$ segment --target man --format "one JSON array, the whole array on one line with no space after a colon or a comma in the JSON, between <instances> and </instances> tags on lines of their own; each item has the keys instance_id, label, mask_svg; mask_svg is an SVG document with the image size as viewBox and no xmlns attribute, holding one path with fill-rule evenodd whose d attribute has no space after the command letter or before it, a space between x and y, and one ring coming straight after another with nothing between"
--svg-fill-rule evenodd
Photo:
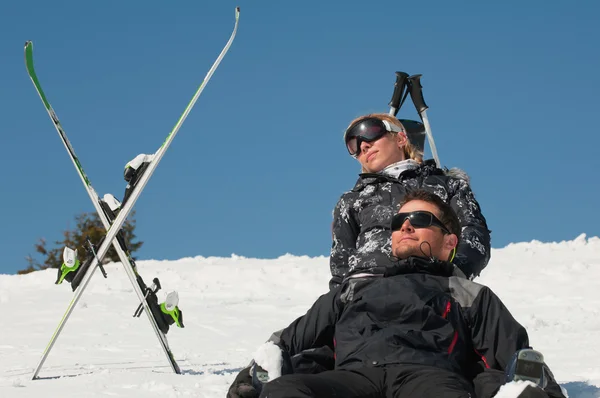
<instances>
[{"instance_id":1,"label":"man","mask_svg":"<svg viewBox=\"0 0 600 398\"><path fill-rule=\"evenodd\" d=\"M504 375L514 353L529 346L527 333L489 288L457 276L455 266L451 263L460 233L459 221L452 209L434 194L419 190L408 194L392 222L392 253L399 260L391 266L373 269L371 273L350 275L339 287L320 297L308 312L282 331L279 339L258 351L252 371L256 377L265 369L269 371L268 382L251 384L249 369L241 371L229 391L228 397L257 397L261 388L260 397L343 397L347 398L386 397L492 397L505 381ZM335 369L315 374L290 374L289 358L305 350L328 345L335 353ZM538 388L528 388L524 396L563 397L559 387L547 370L545 391ZM275 358L267 352L275 349Z\"/></svg>"}]
</instances>

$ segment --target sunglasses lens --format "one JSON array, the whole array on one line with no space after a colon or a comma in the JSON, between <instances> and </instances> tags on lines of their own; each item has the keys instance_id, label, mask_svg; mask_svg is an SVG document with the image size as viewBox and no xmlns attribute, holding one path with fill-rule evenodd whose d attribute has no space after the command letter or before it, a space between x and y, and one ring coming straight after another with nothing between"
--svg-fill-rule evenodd
<instances>
[{"instance_id":1,"label":"sunglasses lens","mask_svg":"<svg viewBox=\"0 0 600 398\"><path fill-rule=\"evenodd\" d=\"M431 213L427 211L415 211L413 212L399 213L393 216L391 226L392 231L396 231L401 229L406 219L408 219L411 225L415 228L426 228L431 226L435 226L440 228L444 232L449 234L451 233L448 229L436 216Z\"/></svg>"},{"instance_id":2,"label":"sunglasses lens","mask_svg":"<svg viewBox=\"0 0 600 398\"><path fill-rule=\"evenodd\" d=\"M432 215L428 213L422 212L416 212L411 214L410 218L409 218L412 225L418 228L424 228L428 227L432 225Z\"/></svg>"},{"instance_id":3,"label":"sunglasses lens","mask_svg":"<svg viewBox=\"0 0 600 398\"><path fill-rule=\"evenodd\" d=\"M411 225L415 228L425 228L431 226L433 221L433 215L427 212L416 211L418 212L403 213L399 213L393 216L392 221L392 231L400 230L406 219L408 219Z\"/></svg>"}]
</instances>

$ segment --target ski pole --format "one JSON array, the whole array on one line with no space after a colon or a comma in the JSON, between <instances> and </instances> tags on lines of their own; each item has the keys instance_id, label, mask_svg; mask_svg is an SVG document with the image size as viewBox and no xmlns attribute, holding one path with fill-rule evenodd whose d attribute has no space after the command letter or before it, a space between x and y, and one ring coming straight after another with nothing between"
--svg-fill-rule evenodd
<instances>
[{"instance_id":1,"label":"ski pole","mask_svg":"<svg viewBox=\"0 0 600 398\"><path fill-rule=\"evenodd\" d=\"M427 116L426 111L429 107L425 103L422 90L422 86L420 82L421 74L409 76L408 78L410 93L413 103L423 122L430 147L435 161L438 168L442 168L437 152L430 125Z\"/></svg>"}]
</instances>

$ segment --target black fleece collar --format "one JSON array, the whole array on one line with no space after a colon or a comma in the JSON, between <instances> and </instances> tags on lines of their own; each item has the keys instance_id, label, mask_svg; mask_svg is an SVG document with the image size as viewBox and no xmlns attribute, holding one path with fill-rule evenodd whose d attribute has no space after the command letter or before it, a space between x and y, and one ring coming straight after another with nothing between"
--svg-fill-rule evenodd
<instances>
[{"instance_id":1,"label":"black fleece collar","mask_svg":"<svg viewBox=\"0 0 600 398\"><path fill-rule=\"evenodd\" d=\"M429 258L413 256L403 260L399 260L388 266L374 267L367 270L364 269L356 271L348 275L349 278L356 277L355 274L370 274L374 276L378 276L389 277L398 275L419 273L417 274L427 274L439 276L449 277L454 275L455 267L452 263L445 261L438 260L434 258Z\"/></svg>"},{"instance_id":2,"label":"black fleece collar","mask_svg":"<svg viewBox=\"0 0 600 398\"><path fill-rule=\"evenodd\" d=\"M453 275L454 269L454 265L450 262L438 260L434 258L427 258L414 256L407 259L398 261L391 266L385 267L384 276L388 277L389 276L414 273L428 274L448 277Z\"/></svg>"}]
</instances>

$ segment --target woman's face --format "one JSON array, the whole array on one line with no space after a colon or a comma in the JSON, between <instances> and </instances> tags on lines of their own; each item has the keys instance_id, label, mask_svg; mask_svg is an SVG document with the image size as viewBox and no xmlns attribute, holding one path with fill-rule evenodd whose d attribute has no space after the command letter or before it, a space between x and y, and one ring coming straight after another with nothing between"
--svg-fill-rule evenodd
<instances>
[{"instance_id":1,"label":"woman's face","mask_svg":"<svg viewBox=\"0 0 600 398\"><path fill-rule=\"evenodd\" d=\"M402 134L386 134L377 140L372 142L361 141L360 152L357 158L365 171L373 173L378 172L390 165L405 159L402 147L405 143L406 139Z\"/></svg>"}]
</instances>

